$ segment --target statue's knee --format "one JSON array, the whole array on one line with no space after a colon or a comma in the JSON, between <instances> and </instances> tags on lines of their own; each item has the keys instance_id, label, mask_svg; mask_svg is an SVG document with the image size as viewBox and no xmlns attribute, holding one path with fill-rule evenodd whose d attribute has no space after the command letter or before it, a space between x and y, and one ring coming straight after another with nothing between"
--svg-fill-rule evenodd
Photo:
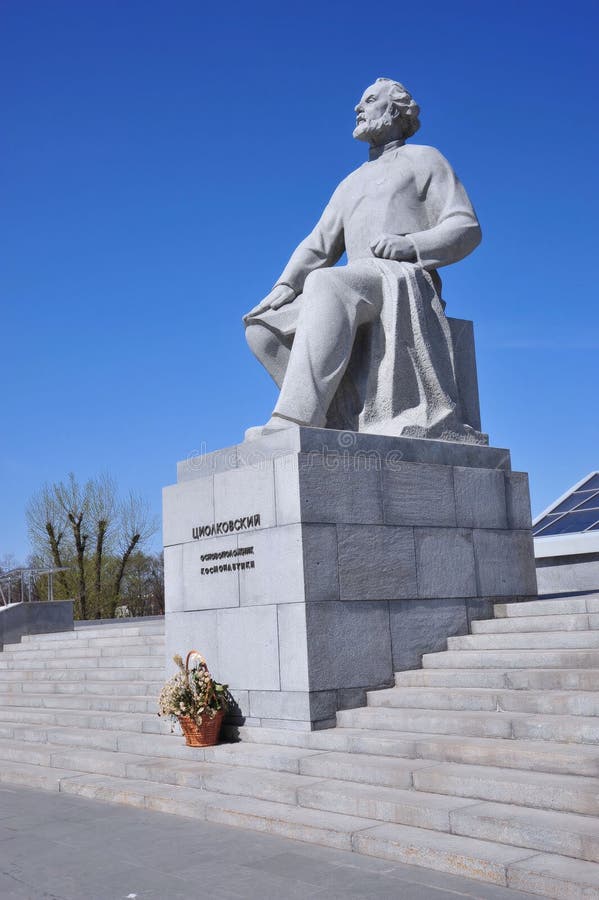
<instances>
[{"instance_id":1,"label":"statue's knee","mask_svg":"<svg viewBox=\"0 0 599 900\"><path fill-rule=\"evenodd\" d=\"M329 290L331 286L336 284L338 280L338 272L334 267L313 270L307 277L304 286L304 293L320 293Z\"/></svg>"},{"instance_id":2,"label":"statue's knee","mask_svg":"<svg viewBox=\"0 0 599 900\"><path fill-rule=\"evenodd\" d=\"M269 350L272 350L272 343L274 338L273 333L259 323L247 325L245 333L246 341L253 354L260 359L269 353Z\"/></svg>"},{"instance_id":3,"label":"statue's knee","mask_svg":"<svg viewBox=\"0 0 599 900\"><path fill-rule=\"evenodd\" d=\"M308 275L304 285L304 295L305 301L309 301L313 299L321 306L328 302L335 302L343 292L339 271L334 268L326 268L313 271Z\"/></svg>"}]
</instances>

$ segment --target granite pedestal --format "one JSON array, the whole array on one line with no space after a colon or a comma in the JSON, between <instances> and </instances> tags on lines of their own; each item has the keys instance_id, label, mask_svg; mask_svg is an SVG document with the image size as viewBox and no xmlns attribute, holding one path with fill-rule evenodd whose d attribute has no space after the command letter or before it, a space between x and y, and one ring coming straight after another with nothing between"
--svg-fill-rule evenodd
<instances>
[{"instance_id":1,"label":"granite pedestal","mask_svg":"<svg viewBox=\"0 0 599 900\"><path fill-rule=\"evenodd\" d=\"M418 666L423 653L444 649L447 636L467 633L471 619L491 617L493 602L537 597L527 475L511 472L509 451L475 444L381 436L295 426L282 432L179 463L177 484L164 489L164 521L167 665L172 669L172 654L195 648L203 652L215 677L229 683L237 704L232 720L271 727L310 729L333 726L337 709L363 705L367 689L392 685L394 672Z\"/></svg>"}]
</instances>

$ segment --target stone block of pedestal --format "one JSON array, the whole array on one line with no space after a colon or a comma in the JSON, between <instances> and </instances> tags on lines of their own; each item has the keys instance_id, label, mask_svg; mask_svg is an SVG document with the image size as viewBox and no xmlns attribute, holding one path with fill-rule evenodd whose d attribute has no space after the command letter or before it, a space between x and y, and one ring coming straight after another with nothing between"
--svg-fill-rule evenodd
<instances>
[{"instance_id":1,"label":"stone block of pedestal","mask_svg":"<svg viewBox=\"0 0 599 900\"><path fill-rule=\"evenodd\" d=\"M417 666L423 653L443 649L447 636L465 634L472 618L491 616L493 601L536 597L536 582L526 475L511 472L509 451L485 446L295 427L278 434L184 461L178 465L178 483L164 489L164 521L167 660L194 647L204 654L215 677L230 684L238 705L232 719L272 727L310 729L332 725L337 709L363 704L366 690L391 685L395 671Z\"/></svg>"}]
</instances>

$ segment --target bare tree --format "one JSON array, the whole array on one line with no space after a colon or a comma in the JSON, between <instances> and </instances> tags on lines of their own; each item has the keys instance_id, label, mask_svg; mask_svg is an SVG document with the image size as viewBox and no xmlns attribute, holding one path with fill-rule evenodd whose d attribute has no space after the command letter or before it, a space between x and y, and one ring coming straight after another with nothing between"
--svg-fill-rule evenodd
<instances>
[{"instance_id":1,"label":"bare tree","mask_svg":"<svg viewBox=\"0 0 599 900\"><path fill-rule=\"evenodd\" d=\"M60 595L65 600L68 596L76 598L76 611L79 618L114 616L119 600L122 585L132 554L142 549L157 528L145 500L132 492L121 501L114 479L106 473L81 484L71 472L66 480L43 487L30 501L27 508L27 521L36 559L67 568L59 577Z\"/></svg>"},{"instance_id":2,"label":"bare tree","mask_svg":"<svg viewBox=\"0 0 599 900\"><path fill-rule=\"evenodd\" d=\"M89 512L90 500L89 482L83 487L79 485L73 473L70 473L66 482L61 482L53 486L52 490L71 530L72 538L74 543L78 585L78 596L81 612L81 618L87 618L88 608L87 610L88 589L86 575L86 551L88 540L86 521Z\"/></svg>"},{"instance_id":3,"label":"bare tree","mask_svg":"<svg viewBox=\"0 0 599 900\"><path fill-rule=\"evenodd\" d=\"M123 578L129 561L134 550L143 546L156 530L156 524L151 517L147 502L131 491L127 498L119 506L120 533L120 558L113 586L112 597L111 616L113 616L120 597Z\"/></svg>"},{"instance_id":4,"label":"bare tree","mask_svg":"<svg viewBox=\"0 0 599 900\"><path fill-rule=\"evenodd\" d=\"M64 567L63 552L66 543L65 538L67 523L66 515L57 497L54 486L44 485L41 490L30 499L26 509L26 515L30 539L34 549L34 553L41 565L45 563L60 568ZM68 598L70 589L66 573L62 571L57 574L57 582L62 599Z\"/></svg>"},{"instance_id":5,"label":"bare tree","mask_svg":"<svg viewBox=\"0 0 599 900\"><path fill-rule=\"evenodd\" d=\"M93 585L95 600L99 603L102 597L104 566L104 554L110 552L110 541L116 526L117 490L115 481L110 475L104 474L88 483L89 497L89 508L90 518L93 524L95 533L95 545L93 561L94 574L93 579Z\"/></svg>"}]
</instances>

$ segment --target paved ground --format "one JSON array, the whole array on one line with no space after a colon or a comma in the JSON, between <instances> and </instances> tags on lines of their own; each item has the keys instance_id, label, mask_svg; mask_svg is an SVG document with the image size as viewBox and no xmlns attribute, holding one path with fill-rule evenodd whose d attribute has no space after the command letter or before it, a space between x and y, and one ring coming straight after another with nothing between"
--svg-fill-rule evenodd
<instances>
[{"instance_id":1,"label":"paved ground","mask_svg":"<svg viewBox=\"0 0 599 900\"><path fill-rule=\"evenodd\" d=\"M534 896L435 872L247 831L149 811L86 800L63 794L0 786L0 899L5 900L198 900L307 900L314 897L329 900L458 900L463 897L484 900L532 900Z\"/></svg>"}]
</instances>

